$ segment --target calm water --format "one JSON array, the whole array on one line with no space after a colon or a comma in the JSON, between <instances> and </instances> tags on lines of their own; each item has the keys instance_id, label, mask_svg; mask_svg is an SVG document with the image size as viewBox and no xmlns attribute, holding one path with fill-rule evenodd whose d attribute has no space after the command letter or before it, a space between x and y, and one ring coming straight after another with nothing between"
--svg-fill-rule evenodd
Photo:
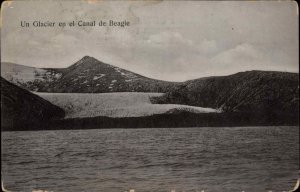
<instances>
[{"instance_id":1,"label":"calm water","mask_svg":"<svg viewBox=\"0 0 300 192\"><path fill-rule=\"evenodd\" d=\"M298 177L299 161L299 127L249 127L237 128L177 128L155 129L123 129L77 130L73 131L67 130L19 132L2 132L2 177L6 189L13 191L30 191L37 189L52 191L96 191L123 192L133 188L137 192L145 191L149 192L168 191L229 191L280 191L292 189Z\"/></svg>"}]
</instances>

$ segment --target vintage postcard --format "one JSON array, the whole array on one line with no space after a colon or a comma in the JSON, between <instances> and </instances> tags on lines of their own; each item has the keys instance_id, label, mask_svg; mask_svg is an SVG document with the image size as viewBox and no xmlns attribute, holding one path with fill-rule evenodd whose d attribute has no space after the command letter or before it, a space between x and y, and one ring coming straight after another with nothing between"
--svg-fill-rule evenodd
<instances>
[{"instance_id":1,"label":"vintage postcard","mask_svg":"<svg viewBox=\"0 0 300 192\"><path fill-rule=\"evenodd\" d=\"M3 1L1 8L1 181L2 191L19 192L212 192L244 192L295 191L299 186L299 20L298 6L295 1L116 1L80 0L68 1L48 0L38 1L34 0L20 1Z\"/></svg>"}]
</instances>

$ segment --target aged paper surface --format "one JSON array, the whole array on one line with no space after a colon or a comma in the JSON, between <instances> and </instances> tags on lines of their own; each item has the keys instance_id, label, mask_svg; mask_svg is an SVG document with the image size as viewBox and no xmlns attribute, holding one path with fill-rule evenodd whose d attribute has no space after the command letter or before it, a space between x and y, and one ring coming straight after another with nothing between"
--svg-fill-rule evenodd
<instances>
[{"instance_id":1,"label":"aged paper surface","mask_svg":"<svg viewBox=\"0 0 300 192\"><path fill-rule=\"evenodd\" d=\"M289 1L88 1L7 1L2 3L1 12L1 105L2 191L136 191L282 191L295 190L299 184L299 53L298 8L296 2Z\"/></svg>"}]
</instances>

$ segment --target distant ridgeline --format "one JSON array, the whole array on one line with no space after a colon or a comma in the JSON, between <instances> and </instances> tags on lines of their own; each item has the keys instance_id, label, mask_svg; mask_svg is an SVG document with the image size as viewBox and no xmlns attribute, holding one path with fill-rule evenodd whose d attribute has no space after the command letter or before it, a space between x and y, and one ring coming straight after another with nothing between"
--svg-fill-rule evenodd
<instances>
[{"instance_id":1,"label":"distant ridgeline","mask_svg":"<svg viewBox=\"0 0 300 192\"><path fill-rule=\"evenodd\" d=\"M226 76L200 78L183 82L170 82L152 79L99 61L91 57L86 56L68 68L37 68L9 63L1 63L1 70L1 121L1 130L60 129L116 128L121 127L127 128L152 127L231 126L285 125L299 125L299 79L297 73L266 71L248 71ZM176 104L194 106L214 109L219 112L201 113L196 113L192 111L185 111L177 108L166 113L137 117L103 117L105 116L64 119L65 111L35 94L33 92L64 93L100 93L123 92L148 92L165 93L161 96L149 98L152 103L157 105Z\"/></svg>"}]
</instances>

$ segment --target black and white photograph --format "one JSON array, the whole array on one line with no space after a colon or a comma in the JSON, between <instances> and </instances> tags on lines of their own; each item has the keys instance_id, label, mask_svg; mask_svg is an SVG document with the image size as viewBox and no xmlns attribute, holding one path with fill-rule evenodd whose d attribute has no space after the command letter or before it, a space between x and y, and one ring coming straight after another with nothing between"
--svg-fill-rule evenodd
<instances>
[{"instance_id":1,"label":"black and white photograph","mask_svg":"<svg viewBox=\"0 0 300 192\"><path fill-rule=\"evenodd\" d=\"M296 191L299 186L299 12L297 1L164 1L54 0L15 0L2 2L0 23L1 31L1 189L6 192L289 192Z\"/></svg>"}]
</instances>

